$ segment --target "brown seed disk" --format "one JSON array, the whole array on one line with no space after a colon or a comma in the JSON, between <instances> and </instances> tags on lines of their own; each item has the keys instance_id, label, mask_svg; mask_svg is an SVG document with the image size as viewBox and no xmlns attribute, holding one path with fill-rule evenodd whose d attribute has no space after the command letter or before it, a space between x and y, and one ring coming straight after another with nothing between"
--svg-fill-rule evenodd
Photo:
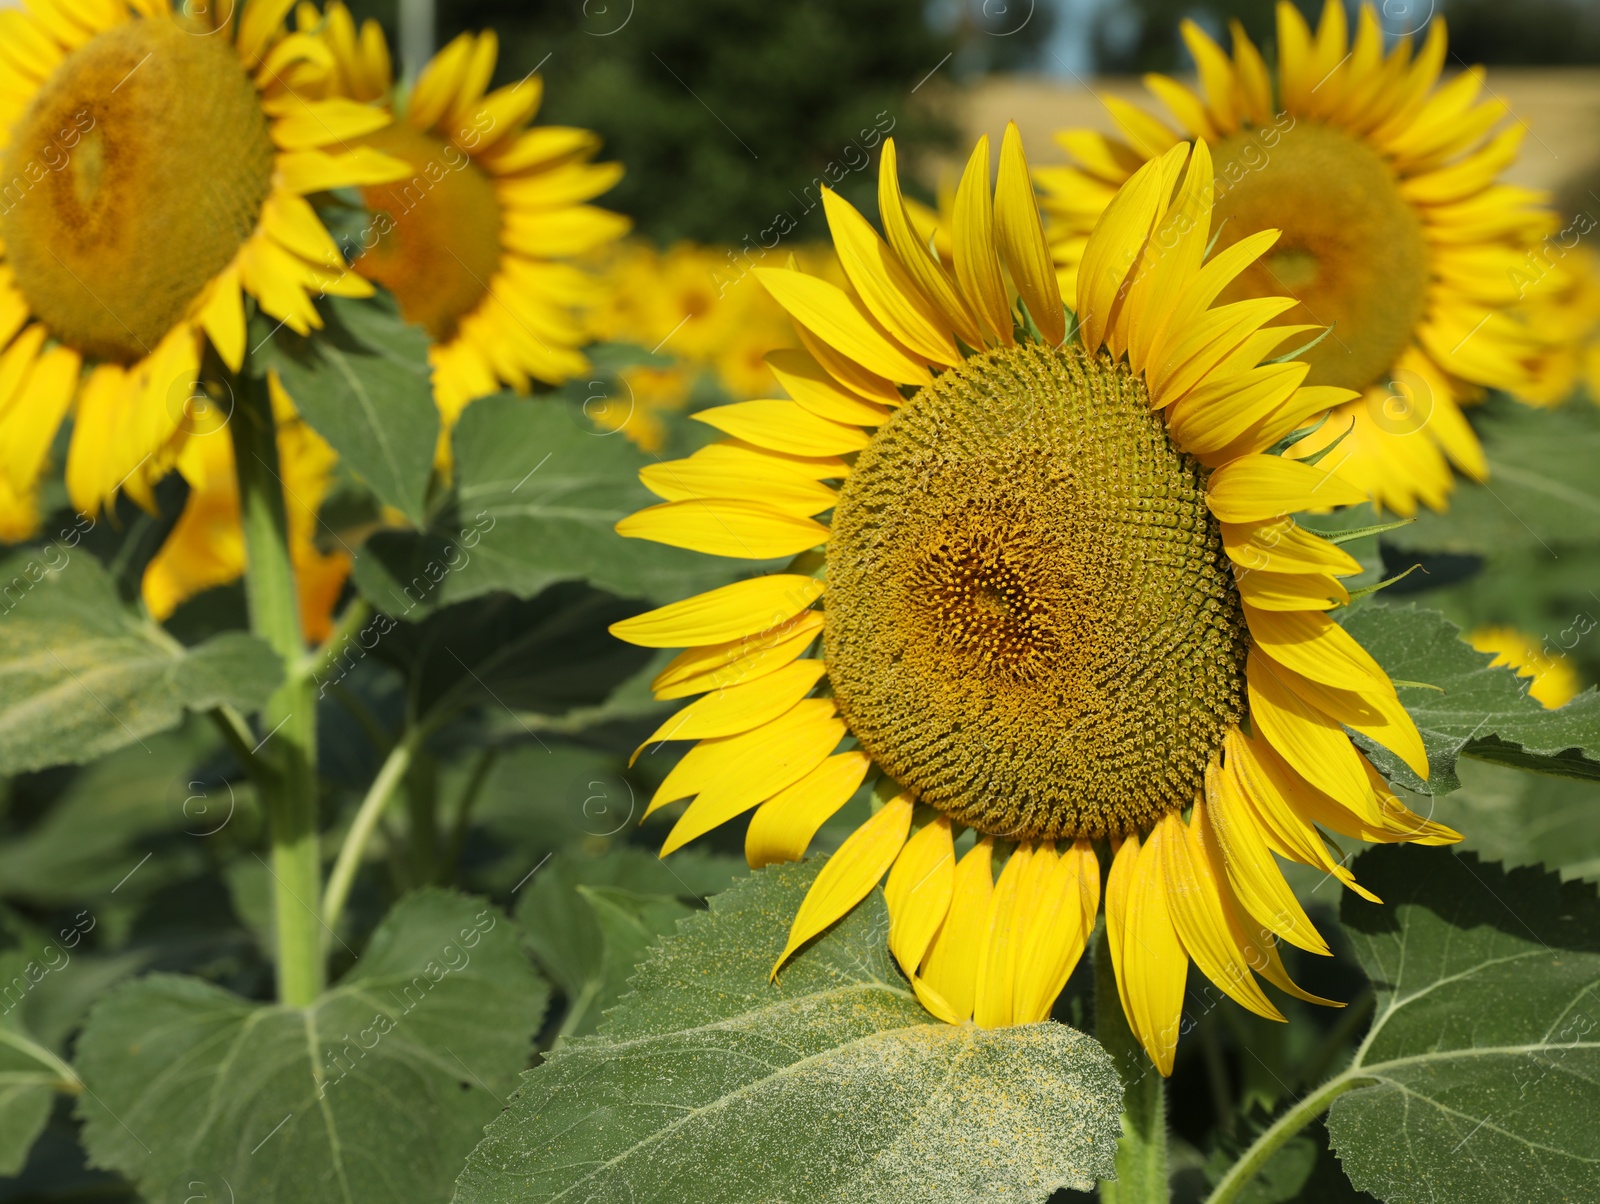
<instances>
[{"instance_id":1,"label":"brown seed disk","mask_svg":"<svg viewBox=\"0 0 1600 1204\"><path fill-rule=\"evenodd\" d=\"M828 551L826 665L842 711L866 752L925 802L986 833L1031 840L1126 833L1193 802L1207 763L1244 712L1245 622L1215 522L1205 507L1201 466L1175 449L1140 380L1103 357L1027 345L990 352L944 374L894 413L863 452L841 492Z\"/></svg>"}]
</instances>

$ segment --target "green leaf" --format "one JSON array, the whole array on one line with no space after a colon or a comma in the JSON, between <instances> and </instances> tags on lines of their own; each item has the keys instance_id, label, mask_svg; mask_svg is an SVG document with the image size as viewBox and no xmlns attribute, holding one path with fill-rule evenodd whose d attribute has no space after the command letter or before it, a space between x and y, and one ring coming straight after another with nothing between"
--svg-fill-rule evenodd
<instances>
[{"instance_id":1,"label":"green leaf","mask_svg":"<svg viewBox=\"0 0 1600 1204\"><path fill-rule=\"evenodd\" d=\"M938 1024L922 1011L886 950L887 914L879 891L790 963L774 984L767 979L795 911L820 866L814 861L761 871L711 900L711 911L690 917L635 973L631 992L608 1014L597 1035L567 1042L530 1074L471 1158L458 1186L458 1204L578 1200L737 1204L758 1200L852 1201L1044 1201L1057 1186L1087 1187L1113 1170L1121 1091L1111 1060L1091 1038L1057 1023L996 1030Z\"/></svg>"},{"instance_id":2,"label":"green leaf","mask_svg":"<svg viewBox=\"0 0 1600 1204\"><path fill-rule=\"evenodd\" d=\"M1463 788L1434 802L1428 817L1445 822L1465 835L1463 846L1509 866L1537 864L1570 876L1600 879L1600 783L1552 777L1478 761L1464 761L1458 767Z\"/></svg>"},{"instance_id":3,"label":"green leaf","mask_svg":"<svg viewBox=\"0 0 1600 1204\"><path fill-rule=\"evenodd\" d=\"M1491 471L1484 485L1459 480L1447 514L1421 513L1414 525L1387 537L1396 547L1411 550L1481 554L1522 549L1531 544L1549 547L1600 542L1600 482L1594 473L1595 447L1600 445L1600 407L1579 403L1548 411L1500 399L1472 411L1473 423L1483 441Z\"/></svg>"},{"instance_id":4,"label":"green leaf","mask_svg":"<svg viewBox=\"0 0 1600 1204\"><path fill-rule=\"evenodd\" d=\"M602 1014L616 1003L647 948L693 910L689 903L703 902L705 896L724 889L743 865L742 860L693 853L662 860L644 849L622 847L595 858L567 852L542 865L526 888L516 914L536 959L566 998L567 1012L560 1031L563 1038L591 1033L599 1025Z\"/></svg>"},{"instance_id":5,"label":"green leaf","mask_svg":"<svg viewBox=\"0 0 1600 1204\"><path fill-rule=\"evenodd\" d=\"M280 326L262 350L261 362L275 371L301 414L381 500L397 508L419 527L425 522L425 503L440 425L433 398L426 332L405 322L387 294L368 300L327 298L322 308L327 327L307 338Z\"/></svg>"},{"instance_id":6,"label":"green leaf","mask_svg":"<svg viewBox=\"0 0 1600 1204\"><path fill-rule=\"evenodd\" d=\"M1461 638L1461 630L1435 611L1370 603L1350 611L1343 627L1374 656L1392 679L1427 683L1441 690L1401 685L1397 692L1420 730L1430 762L1430 777L1425 784L1387 751L1361 736L1356 739L1388 777L1420 793L1442 794L1457 789L1456 758L1467 756L1559 776L1600 779L1600 692L1591 689L1557 710L1548 710L1526 693L1528 682L1506 667L1490 668L1491 655L1477 652Z\"/></svg>"},{"instance_id":7,"label":"green leaf","mask_svg":"<svg viewBox=\"0 0 1600 1204\"><path fill-rule=\"evenodd\" d=\"M445 608L416 624L379 618L375 654L395 665L406 677L418 714L445 714L471 705L556 715L579 706L599 706L617 684L634 674L650 657L650 652L627 645L610 635L608 625L636 614L643 608L574 583L565 583L527 600L499 593ZM341 671L337 663L330 677Z\"/></svg>"},{"instance_id":8,"label":"green leaf","mask_svg":"<svg viewBox=\"0 0 1600 1204\"><path fill-rule=\"evenodd\" d=\"M389 1204L397 1200L445 1200L466 1156L515 1083L543 1014L548 989L520 949L515 927L479 900L432 889L404 898L379 927L349 974L309 1009L258 1005L197 979L155 974L118 989L97 1005L78 1044L78 1068L87 1088L78 1105L92 1159L137 1181L146 1199L177 1202L207 1190L211 1198L302 1204L307 1201Z\"/></svg>"},{"instance_id":9,"label":"green leaf","mask_svg":"<svg viewBox=\"0 0 1600 1204\"><path fill-rule=\"evenodd\" d=\"M622 517L660 501L640 484L637 471L652 460L620 434L599 434L576 402L559 396L528 398L503 394L475 401L464 413L454 432L456 490L421 532L381 532L370 538L357 555L355 578L362 591L376 607L396 617L419 617L438 607L500 589L529 598L558 582L584 579L621 596L673 599L771 566L773 562L731 560L618 536L612 528Z\"/></svg>"},{"instance_id":10,"label":"green leaf","mask_svg":"<svg viewBox=\"0 0 1600 1204\"><path fill-rule=\"evenodd\" d=\"M14 1176L21 1170L34 1141L47 1123L60 1073L40 1057L49 1055L22 1025L22 1009L35 983L39 968L22 950L0 951L0 1176Z\"/></svg>"},{"instance_id":11,"label":"green leaf","mask_svg":"<svg viewBox=\"0 0 1600 1204\"><path fill-rule=\"evenodd\" d=\"M204 711L227 703L247 712L260 707L282 678L282 663L264 642L241 633L222 634L190 648L178 644L153 624L124 609L107 574L92 558L79 553L53 571L32 551L21 551L0 564L0 776L63 763L83 763L177 724L186 710Z\"/></svg>"},{"instance_id":12,"label":"green leaf","mask_svg":"<svg viewBox=\"0 0 1600 1204\"><path fill-rule=\"evenodd\" d=\"M1517 1200L1593 1200L1600 1152L1600 910L1594 888L1533 869L1506 871L1469 854L1393 845L1366 852L1352 868L1362 882L1386 901L1380 906L1346 894L1340 913L1348 939L1378 992L1375 1020L1345 1076L1363 1084L1335 1099L1327 1123L1336 1150L1353 1185L1391 1204L1495 1204Z\"/></svg>"}]
</instances>

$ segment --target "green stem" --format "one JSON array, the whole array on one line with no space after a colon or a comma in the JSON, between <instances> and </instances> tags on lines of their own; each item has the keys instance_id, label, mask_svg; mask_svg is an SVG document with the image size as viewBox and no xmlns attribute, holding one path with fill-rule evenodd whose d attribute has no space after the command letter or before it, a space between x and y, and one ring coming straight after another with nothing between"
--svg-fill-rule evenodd
<instances>
[{"instance_id":1,"label":"green stem","mask_svg":"<svg viewBox=\"0 0 1600 1204\"><path fill-rule=\"evenodd\" d=\"M351 888L369 842L395 790L410 766L415 746L414 732L396 743L371 784L341 847L322 900L322 917L328 931L336 931Z\"/></svg>"},{"instance_id":2,"label":"green stem","mask_svg":"<svg viewBox=\"0 0 1600 1204\"><path fill-rule=\"evenodd\" d=\"M1371 1079L1355 1071L1347 1071L1324 1084L1316 1091L1308 1095L1281 1116L1260 1136L1230 1168L1206 1200L1205 1204L1225 1204L1236 1199L1251 1180L1283 1145L1330 1106L1337 1097L1354 1088L1369 1083Z\"/></svg>"},{"instance_id":3,"label":"green stem","mask_svg":"<svg viewBox=\"0 0 1600 1204\"><path fill-rule=\"evenodd\" d=\"M471 813L499 756L499 746L489 745L482 749L458 800L447 856L446 870L453 879L459 872L460 861L470 826Z\"/></svg>"},{"instance_id":4,"label":"green stem","mask_svg":"<svg viewBox=\"0 0 1600 1204\"><path fill-rule=\"evenodd\" d=\"M264 708L262 722L266 735L252 753L267 766L258 779L268 820L279 1000L300 1008L313 1003L325 985L319 905L321 868L317 827L316 698L312 680L303 673L304 648L272 411L265 386L244 372L235 376L236 408L230 420L248 565L245 583L252 631L277 651L285 666L285 679Z\"/></svg>"},{"instance_id":5,"label":"green stem","mask_svg":"<svg viewBox=\"0 0 1600 1204\"><path fill-rule=\"evenodd\" d=\"M346 606L327 640L306 658L306 675L318 680L336 663L350 642L373 615L372 607L363 599L357 597Z\"/></svg>"},{"instance_id":6,"label":"green stem","mask_svg":"<svg viewBox=\"0 0 1600 1204\"><path fill-rule=\"evenodd\" d=\"M57 1089L67 1094L79 1094L82 1089L82 1082L72 1067L46 1047L19 1032L6 1028L0 1028L0 1044L7 1045L33 1059L58 1076Z\"/></svg>"},{"instance_id":7,"label":"green stem","mask_svg":"<svg viewBox=\"0 0 1600 1204\"><path fill-rule=\"evenodd\" d=\"M1117 987L1107 939L1102 930L1095 951L1096 1037L1110 1054L1124 1084L1122 1127L1116 1157L1117 1180L1100 1183L1101 1204L1167 1204L1170 1198L1168 1184L1166 1106L1163 1077L1147 1057L1126 1021Z\"/></svg>"}]
</instances>

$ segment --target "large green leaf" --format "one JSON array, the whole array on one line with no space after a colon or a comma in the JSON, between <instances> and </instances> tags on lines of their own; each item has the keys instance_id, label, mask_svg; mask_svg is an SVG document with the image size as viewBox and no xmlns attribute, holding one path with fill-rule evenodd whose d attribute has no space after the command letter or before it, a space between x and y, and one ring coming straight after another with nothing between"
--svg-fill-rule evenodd
<instances>
[{"instance_id":1,"label":"large green leaf","mask_svg":"<svg viewBox=\"0 0 1600 1204\"><path fill-rule=\"evenodd\" d=\"M179 723L186 709L200 712L227 703L247 711L259 708L282 678L282 663L264 642L239 632L221 635L187 648L123 607L106 572L90 557L79 553L53 571L33 552L21 551L0 564L0 776L65 763L83 763Z\"/></svg>"},{"instance_id":2,"label":"large green leaf","mask_svg":"<svg viewBox=\"0 0 1600 1204\"><path fill-rule=\"evenodd\" d=\"M351 1204L446 1201L460 1166L525 1065L545 1007L548 989L520 948L515 926L481 901L431 889L403 899L385 919L349 974L309 1009L257 1005L198 979L156 974L121 987L96 1006L78 1045L78 1067L88 1089L78 1103L87 1146L96 1161L134 1178L152 1204L176 1204L206 1189L211 1197L288 1204L323 1201Z\"/></svg>"},{"instance_id":3,"label":"large green leaf","mask_svg":"<svg viewBox=\"0 0 1600 1204\"><path fill-rule=\"evenodd\" d=\"M1344 621L1345 629L1371 653L1394 680L1424 685L1398 685L1399 695L1421 732L1430 762L1430 777L1425 784L1393 756L1362 737L1360 741L1379 766L1393 779L1419 792L1441 794L1459 788L1455 759L1467 756L1561 776L1600 779L1600 692L1591 689L1558 710L1548 710L1526 693L1528 682L1506 667L1490 668L1491 656L1472 649L1461 637L1460 629L1435 611L1369 604L1355 607Z\"/></svg>"},{"instance_id":4,"label":"large green leaf","mask_svg":"<svg viewBox=\"0 0 1600 1204\"><path fill-rule=\"evenodd\" d=\"M604 1012L617 1002L645 951L708 895L724 889L744 864L740 859L687 852L664 860L641 848L621 847L596 856L565 852L541 866L526 888L516 914L537 960L565 997L567 1010L560 1030L563 1038L594 1032Z\"/></svg>"},{"instance_id":5,"label":"large green leaf","mask_svg":"<svg viewBox=\"0 0 1600 1204\"><path fill-rule=\"evenodd\" d=\"M261 361L276 372L303 418L338 452L346 465L364 479L375 495L421 526L440 423L433 399L427 333L405 323L391 299L384 295L368 300L328 298L323 307L327 327L307 339L281 326L263 346Z\"/></svg>"},{"instance_id":6,"label":"large green leaf","mask_svg":"<svg viewBox=\"0 0 1600 1204\"><path fill-rule=\"evenodd\" d=\"M761 871L712 899L710 912L691 917L636 972L632 990L606 1018L598 1035L569 1041L529 1075L469 1161L458 1187L458 1204L501 1204L559 1200L624 1200L642 1204L743 1204L757 1200L852 1201L1044 1201L1057 1186L1087 1187L1113 1170L1121 1087L1109 1058L1091 1038L1056 1023L990 1031L937 1023L921 1010L886 950L886 910L878 891L791 963L773 984L767 977L794 912L819 868L814 862Z\"/></svg>"},{"instance_id":7,"label":"large green leaf","mask_svg":"<svg viewBox=\"0 0 1600 1204\"><path fill-rule=\"evenodd\" d=\"M405 676L418 714L442 714L473 706L551 714L602 703L615 686L637 671L651 654L613 638L608 625L639 613L641 607L574 583L564 583L528 600L497 593L439 610L420 623L401 622L381 615L374 623L391 625L376 642L375 655L396 665Z\"/></svg>"},{"instance_id":8,"label":"large green leaf","mask_svg":"<svg viewBox=\"0 0 1600 1204\"><path fill-rule=\"evenodd\" d=\"M48 1121L56 1086L62 1076L39 1055L50 1056L22 1024L23 1009L34 986L52 971L19 949L0 952L0 1177L18 1174L35 1139ZM68 956L55 948L56 958Z\"/></svg>"},{"instance_id":9,"label":"large green leaf","mask_svg":"<svg viewBox=\"0 0 1600 1204\"><path fill-rule=\"evenodd\" d=\"M1506 871L1468 854L1392 845L1365 853L1353 868L1362 882L1386 901L1380 906L1346 894L1341 916L1348 938L1378 992L1375 1019L1343 1081L1360 1084L1334 1101L1327 1125L1344 1169L1356 1186L1391 1204L1500 1204L1507 1200L1593 1200L1600 1174L1600 915L1595 888L1534 869Z\"/></svg>"},{"instance_id":10,"label":"large green leaf","mask_svg":"<svg viewBox=\"0 0 1600 1204\"><path fill-rule=\"evenodd\" d=\"M1564 875L1600 879L1600 782L1552 777L1469 759L1457 765L1463 788L1441 798L1421 802L1431 818L1444 822L1464 834L1463 847L1473 849L1486 859L1513 865L1541 864Z\"/></svg>"},{"instance_id":11,"label":"large green leaf","mask_svg":"<svg viewBox=\"0 0 1600 1204\"><path fill-rule=\"evenodd\" d=\"M1403 549L1483 554L1541 545L1558 550L1562 545L1600 543L1600 483L1594 472L1596 446L1600 446L1600 408L1590 404L1571 404L1551 412L1499 399L1471 413L1484 444L1491 470L1486 484L1459 481L1447 514L1421 513L1416 523L1385 536L1385 541Z\"/></svg>"},{"instance_id":12,"label":"large green leaf","mask_svg":"<svg viewBox=\"0 0 1600 1204\"><path fill-rule=\"evenodd\" d=\"M660 501L638 482L638 470L652 460L619 434L600 434L583 414L581 402L561 394L529 399L504 394L476 401L464 412L454 432L455 492L421 532L382 532L372 537L357 556L356 580L365 595L379 608L398 617L418 617L437 607L499 589L529 598L557 582L584 579L620 595L670 600L768 566L770 562L731 560L618 536L613 529L618 519Z\"/></svg>"}]
</instances>

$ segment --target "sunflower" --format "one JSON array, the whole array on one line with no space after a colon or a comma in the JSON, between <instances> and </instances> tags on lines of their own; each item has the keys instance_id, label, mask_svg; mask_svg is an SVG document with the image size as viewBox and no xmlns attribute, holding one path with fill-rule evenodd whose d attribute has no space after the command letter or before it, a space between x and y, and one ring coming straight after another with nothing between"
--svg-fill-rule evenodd
<instances>
[{"instance_id":1,"label":"sunflower","mask_svg":"<svg viewBox=\"0 0 1600 1204\"><path fill-rule=\"evenodd\" d=\"M1386 53L1374 8L1364 5L1351 42L1342 0L1328 0L1314 38L1295 6L1279 0L1276 75L1235 21L1231 59L1192 21L1181 32L1198 66L1200 92L1159 74L1144 79L1178 122L1176 129L1126 101L1105 99L1121 138L1076 129L1056 136L1077 166L1041 170L1037 177L1051 221L1052 250L1068 292L1080 270L1088 234L1108 201L1135 170L1183 139L1204 138L1213 145L1219 250L1270 227L1282 230L1278 244L1232 281L1222 300L1291 296L1297 303L1284 319L1328 334L1302 357L1311 365L1310 382L1357 390L1361 397L1338 408L1306 447L1319 449L1342 439L1328 466L1383 505L1409 516L1420 502L1442 510L1453 486L1450 463L1475 480L1488 475L1483 449L1459 409L1491 388L1531 396L1556 335L1519 309L1541 241L1555 230L1554 216L1541 194L1497 181L1517 155L1525 125L1500 126L1507 110L1498 99L1479 100L1484 71L1475 67L1436 87L1446 55L1446 23L1435 18L1419 51L1404 36Z\"/></svg>"},{"instance_id":2,"label":"sunflower","mask_svg":"<svg viewBox=\"0 0 1600 1204\"><path fill-rule=\"evenodd\" d=\"M91 516L123 489L148 507L151 487L175 462L192 423L190 408L206 342L236 372L245 357L245 295L276 321L305 334L320 325L313 295L368 296L371 284L350 272L305 195L394 178L404 166L372 149L345 144L387 125L388 115L346 100L308 101L298 89L316 85L330 58L319 40L281 27L290 0L253 0L192 15L162 0L28 0L27 8L0 11L0 422L0 537L22 539L37 525L37 494L56 430L77 401L65 476L71 502Z\"/></svg>"},{"instance_id":3,"label":"sunflower","mask_svg":"<svg viewBox=\"0 0 1600 1204\"><path fill-rule=\"evenodd\" d=\"M1528 680L1527 693L1548 709L1560 708L1581 692L1578 676L1563 653L1553 657L1531 637L1512 627L1497 626L1478 628L1471 633L1468 642L1476 651L1495 655L1490 665L1509 667L1520 677Z\"/></svg>"},{"instance_id":4,"label":"sunflower","mask_svg":"<svg viewBox=\"0 0 1600 1204\"><path fill-rule=\"evenodd\" d=\"M525 392L534 380L556 385L589 369L581 350L586 332L578 314L602 296L595 277L568 261L612 242L628 231L627 218L583 203L609 190L623 174L620 163L591 163L600 139L587 130L554 126L527 128L542 100L542 80L532 73L515 84L487 92L498 54L495 33L461 34L426 65L402 106L395 100L390 59L380 30L369 20L358 33L346 7L330 5L322 32L335 57L331 86L338 95L397 108L398 119L368 139L368 144L413 165L404 179L365 189L365 204L373 216L354 264L356 271L393 292L406 319L425 328L430 336L435 398L446 429L440 444L467 403L506 385Z\"/></svg>"},{"instance_id":5,"label":"sunflower","mask_svg":"<svg viewBox=\"0 0 1600 1204\"><path fill-rule=\"evenodd\" d=\"M197 428L185 443L175 466L189 484L189 494L178 521L142 575L142 597L153 618L164 622L180 604L203 591L241 578L247 565L232 441L223 425L211 424L214 429ZM320 507L329 490L338 454L294 412L292 403L273 377L268 377L289 532L289 545L300 601L301 630L308 641L321 642L332 633L332 612L351 568L352 558L343 550L325 554L316 545Z\"/></svg>"},{"instance_id":6,"label":"sunflower","mask_svg":"<svg viewBox=\"0 0 1600 1204\"><path fill-rule=\"evenodd\" d=\"M726 556L797 557L788 571L738 582L613 625L612 633L638 646L686 648L653 681L658 699L698 696L650 738L697 741L664 779L647 811L692 797L664 843L664 854L753 808L745 849L752 866L801 857L819 827L876 772L878 808L826 862L795 918L781 962L848 911L887 873L891 949L926 1007L943 1020L997 1026L1045 1019L1096 923L1104 861L1107 939L1128 1021L1157 1066L1170 1072L1189 959L1244 1007L1281 1019L1254 974L1305 1000L1284 970L1276 942L1328 952L1270 855L1308 863L1361 890L1318 829L1370 840L1448 842L1457 834L1407 812L1344 731L1348 727L1391 749L1420 775L1428 768L1418 733L1381 668L1327 613L1349 599L1338 578L1359 571L1348 554L1294 521L1292 511L1363 501L1356 488L1282 452L1309 417L1349 398L1348 390L1304 384L1307 365L1268 360L1289 334L1264 326L1293 300L1213 301L1277 239L1263 231L1208 258L1213 160L1205 141L1178 144L1133 172L1089 236L1069 325L1015 127L1009 126L992 195L988 140L979 140L957 189L950 264L912 233L887 142L878 186L883 238L843 199L826 195L827 219L849 284L842 288L791 269L757 269L805 345L777 373L791 399L746 401L693 415L731 438L641 474L663 501L618 523L619 533Z\"/></svg>"}]
</instances>

